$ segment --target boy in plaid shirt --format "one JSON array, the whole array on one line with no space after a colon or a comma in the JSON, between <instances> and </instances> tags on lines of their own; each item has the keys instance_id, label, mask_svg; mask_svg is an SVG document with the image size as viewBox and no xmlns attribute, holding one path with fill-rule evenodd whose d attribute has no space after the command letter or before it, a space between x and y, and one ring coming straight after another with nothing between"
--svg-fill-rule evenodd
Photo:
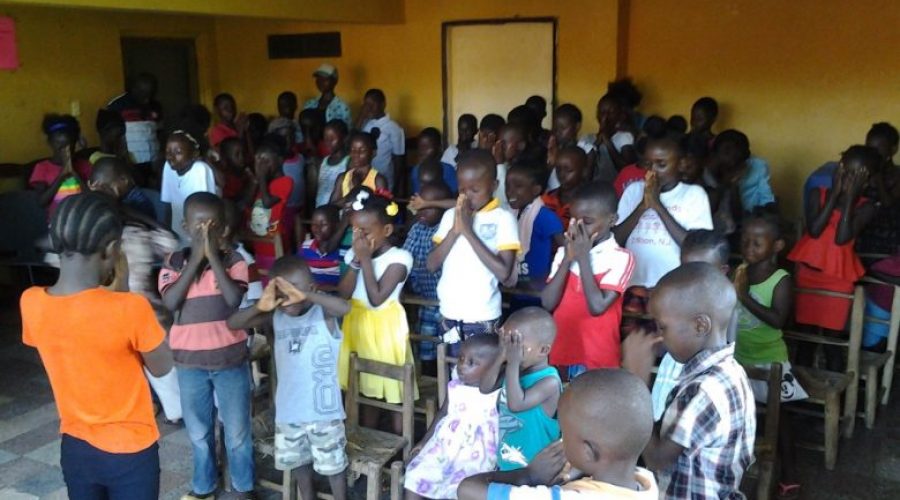
<instances>
[{"instance_id":1,"label":"boy in plaid shirt","mask_svg":"<svg viewBox=\"0 0 900 500\"><path fill-rule=\"evenodd\" d=\"M658 325L659 335L633 332L625 341L623 366L648 382L655 357L653 347L662 341L674 360L685 364L676 387L669 396L666 410L643 454L646 465L657 474L661 496L672 499L725 498L734 499L745 498L739 489L743 473L752 461L756 427L754 398L745 372L733 357L734 346L727 344L726 334L736 302L736 294L733 286L720 270L710 264L696 262L683 265L667 274L659 281L649 304L649 310Z\"/></svg>"},{"instance_id":2,"label":"boy in plaid shirt","mask_svg":"<svg viewBox=\"0 0 900 500\"><path fill-rule=\"evenodd\" d=\"M415 221L402 248L412 254L414 261L408 280L409 286L414 293L428 300L438 300L436 288L441 274L440 269L433 273L429 272L426 266L428 255L434 247L433 237L444 212L443 208L431 206L417 211L415 215ZM418 334L436 337L441 336L440 324L441 318L438 306L421 306L418 311ZM418 193L420 198L427 202L452 198L453 194L443 181L435 183L423 185ZM419 356L425 372L430 373L436 370L436 357L435 344L428 342L419 342Z\"/></svg>"}]
</instances>

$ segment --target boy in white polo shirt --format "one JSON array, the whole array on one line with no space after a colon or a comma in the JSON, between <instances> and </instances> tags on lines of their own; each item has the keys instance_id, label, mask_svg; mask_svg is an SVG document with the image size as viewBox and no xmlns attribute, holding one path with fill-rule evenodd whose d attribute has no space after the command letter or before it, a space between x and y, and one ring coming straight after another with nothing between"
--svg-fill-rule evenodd
<instances>
[{"instance_id":1,"label":"boy in white polo shirt","mask_svg":"<svg viewBox=\"0 0 900 500\"><path fill-rule=\"evenodd\" d=\"M381 89L369 89L365 94L358 125L363 132L370 132L375 128L380 129L375 156L372 161L372 167L386 177L390 191L395 194L402 194L399 189L403 187L402 181L404 169L405 141L404 130L385 112L386 106L386 97Z\"/></svg>"},{"instance_id":2,"label":"boy in white polo shirt","mask_svg":"<svg viewBox=\"0 0 900 500\"><path fill-rule=\"evenodd\" d=\"M442 274L437 286L445 342L453 344L473 335L493 333L501 313L501 299L499 285L512 273L516 254L520 247L516 217L507 209L503 208L493 194L497 187L495 159L488 151L472 150L461 155L458 162L457 173L459 196L456 207L446 211L433 238L436 245L429 255L427 265L431 273L442 267Z\"/></svg>"}]
</instances>

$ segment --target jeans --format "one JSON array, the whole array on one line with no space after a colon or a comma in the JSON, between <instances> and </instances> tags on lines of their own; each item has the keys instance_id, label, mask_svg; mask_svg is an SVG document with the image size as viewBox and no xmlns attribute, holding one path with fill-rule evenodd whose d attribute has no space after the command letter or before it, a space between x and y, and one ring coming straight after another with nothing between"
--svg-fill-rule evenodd
<instances>
[{"instance_id":1,"label":"jeans","mask_svg":"<svg viewBox=\"0 0 900 500\"><path fill-rule=\"evenodd\" d=\"M63 433L61 440L61 453L60 460L69 500L156 500L159 495L160 471L158 447L157 442L141 452L120 454L105 452L82 440Z\"/></svg>"},{"instance_id":2,"label":"jeans","mask_svg":"<svg viewBox=\"0 0 900 500\"><path fill-rule=\"evenodd\" d=\"M214 392L218 407L218 418L223 422L225 447L233 490L240 492L252 492L254 485L254 464L250 409L251 397L251 382L248 361L237 366L221 370L212 370L178 367L178 374L184 423L193 447L193 468L192 491L201 495L213 492L216 488L218 475L216 461Z\"/></svg>"}]
</instances>

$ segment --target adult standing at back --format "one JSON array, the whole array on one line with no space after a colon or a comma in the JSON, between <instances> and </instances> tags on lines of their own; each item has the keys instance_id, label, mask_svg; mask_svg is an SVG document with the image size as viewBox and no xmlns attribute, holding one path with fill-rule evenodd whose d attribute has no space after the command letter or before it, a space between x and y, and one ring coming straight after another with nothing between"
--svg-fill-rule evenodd
<instances>
[{"instance_id":1,"label":"adult standing at back","mask_svg":"<svg viewBox=\"0 0 900 500\"><path fill-rule=\"evenodd\" d=\"M158 157L160 149L158 134L158 129L162 119L162 105L155 99L158 85L156 77L148 73L141 73L134 77L129 83L125 93L112 99L107 105L107 109L120 113L126 124L126 141L128 151L133 155L136 162L144 170Z\"/></svg>"},{"instance_id":2,"label":"adult standing at back","mask_svg":"<svg viewBox=\"0 0 900 500\"><path fill-rule=\"evenodd\" d=\"M303 109L319 109L325 112L325 119L326 123L334 119L339 119L343 121L347 124L348 128L352 126L351 119L351 114L349 106L335 94L335 88L338 82L338 71L333 65L325 63L319 66L313 74L320 96L309 100L305 102Z\"/></svg>"},{"instance_id":3,"label":"adult standing at back","mask_svg":"<svg viewBox=\"0 0 900 500\"><path fill-rule=\"evenodd\" d=\"M405 134L403 130L386 112L386 97L382 90L375 88L368 90L365 94L361 113L357 121L357 129L370 133L377 128L381 132L377 136L377 146L372 166L387 179L390 192L397 194L405 194L403 182L406 178L404 155L405 155Z\"/></svg>"}]
</instances>

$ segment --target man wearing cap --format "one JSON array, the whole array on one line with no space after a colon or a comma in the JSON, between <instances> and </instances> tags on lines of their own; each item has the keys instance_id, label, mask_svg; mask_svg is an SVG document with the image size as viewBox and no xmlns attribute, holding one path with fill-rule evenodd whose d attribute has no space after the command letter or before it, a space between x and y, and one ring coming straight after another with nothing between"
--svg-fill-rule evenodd
<instances>
[{"instance_id":1,"label":"man wearing cap","mask_svg":"<svg viewBox=\"0 0 900 500\"><path fill-rule=\"evenodd\" d=\"M351 127L351 115L349 106L334 93L334 89L338 81L338 71L333 65L325 63L319 66L313 74L318 89L321 93L320 97L308 100L304 105L304 109L313 109L317 108L325 111L326 122L336 119L340 119L346 123L348 127Z\"/></svg>"}]
</instances>

